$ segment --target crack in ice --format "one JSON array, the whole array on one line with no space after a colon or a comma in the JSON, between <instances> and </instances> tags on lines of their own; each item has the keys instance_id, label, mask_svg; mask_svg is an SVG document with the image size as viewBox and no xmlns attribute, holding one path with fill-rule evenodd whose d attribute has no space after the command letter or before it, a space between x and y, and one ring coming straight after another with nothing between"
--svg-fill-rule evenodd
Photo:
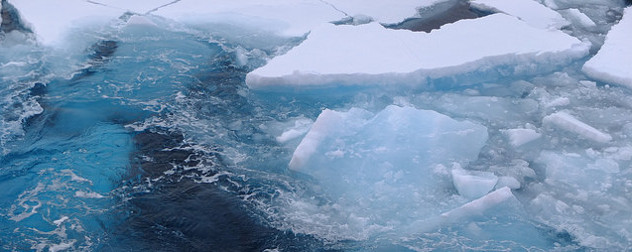
<instances>
[{"instance_id":1,"label":"crack in ice","mask_svg":"<svg viewBox=\"0 0 632 252\"><path fill-rule=\"evenodd\" d=\"M171 2L157 7L146 12L145 15L147 15L153 12L157 11L162 8L175 4L181 1L182 0L175 0Z\"/></svg>"}]
</instances>

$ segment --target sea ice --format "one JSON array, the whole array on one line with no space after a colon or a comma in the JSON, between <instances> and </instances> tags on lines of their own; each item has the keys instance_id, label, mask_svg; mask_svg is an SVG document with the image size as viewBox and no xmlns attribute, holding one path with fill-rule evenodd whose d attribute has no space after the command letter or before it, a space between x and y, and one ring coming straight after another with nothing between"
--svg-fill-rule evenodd
<instances>
[{"instance_id":1,"label":"sea ice","mask_svg":"<svg viewBox=\"0 0 632 252\"><path fill-rule=\"evenodd\" d=\"M266 65L249 73L246 79L247 85L251 88L258 89L283 86L320 85L377 85L402 84L419 85L429 79L473 72L501 65L542 64L551 65L564 64L571 60L583 57L588 53L589 44L580 41L560 31L535 28L513 17L503 14L495 14L477 19L459 21L453 24L444 25L441 29L426 33L387 29L376 23L354 26L323 25L313 30L305 41L285 54L274 58Z\"/></svg>"},{"instance_id":2,"label":"sea ice","mask_svg":"<svg viewBox=\"0 0 632 252\"><path fill-rule=\"evenodd\" d=\"M451 197L450 189L452 185L446 166L456 163L455 167L476 159L480 150L486 143L488 134L486 127L467 121L458 121L434 111L390 105L376 114L360 109L353 108L345 112L329 110L324 110L314 123L294 152L290 165L290 169L310 175L317 180L320 188L337 206L352 209L355 216L370 219L370 223L384 223L392 220L406 223L427 214L438 214L446 209L439 203ZM489 189L486 176L481 187L484 194L493 188L493 183ZM473 181L474 186L481 184Z\"/></svg>"},{"instance_id":3,"label":"sea ice","mask_svg":"<svg viewBox=\"0 0 632 252\"><path fill-rule=\"evenodd\" d=\"M631 215L632 203L628 193L632 186L632 178L627 168L621 169L621 164L629 164L629 148L616 148L610 151L600 152L589 150L583 153L548 151L541 152L535 163L544 167L546 179L542 185L529 189L538 194L527 205L528 209L537 221L559 230L565 230L582 245L595 249L617 250L629 247L632 236L632 221L627 217Z\"/></svg>"},{"instance_id":4,"label":"sea ice","mask_svg":"<svg viewBox=\"0 0 632 252\"><path fill-rule=\"evenodd\" d=\"M587 75L597 80L609 83L623 85L632 88L632 56L632 47L630 47L630 41L632 41L632 11L632 7L627 7L624 11L623 17L618 24L614 25L608 33L604 44L595 56L585 63L582 69Z\"/></svg>"},{"instance_id":5,"label":"sea ice","mask_svg":"<svg viewBox=\"0 0 632 252\"><path fill-rule=\"evenodd\" d=\"M569 24L570 23L557 12L533 0L471 0L470 2L473 7L483 10L497 12L502 12L516 17L536 27L546 29L558 29Z\"/></svg>"}]
</instances>

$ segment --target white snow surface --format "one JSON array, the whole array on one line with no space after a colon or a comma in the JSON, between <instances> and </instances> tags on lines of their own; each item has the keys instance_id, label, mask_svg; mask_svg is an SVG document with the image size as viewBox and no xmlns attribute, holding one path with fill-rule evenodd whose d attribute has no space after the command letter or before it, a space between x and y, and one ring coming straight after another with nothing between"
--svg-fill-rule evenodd
<instances>
[{"instance_id":1,"label":"white snow surface","mask_svg":"<svg viewBox=\"0 0 632 252\"><path fill-rule=\"evenodd\" d=\"M632 40L632 7L627 7L624 11L623 17L618 24L614 25L608 33L604 44L596 55L589 60L582 68L583 72L589 76L597 80L614 84L617 84L632 88L632 47L629 45Z\"/></svg>"},{"instance_id":2,"label":"white snow surface","mask_svg":"<svg viewBox=\"0 0 632 252\"><path fill-rule=\"evenodd\" d=\"M72 0L56 1L34 0L10 1L21 13L24 20L31 25L41 43L48 45L55 45L62 42L65 37L75 28L89 24L104 24L119 17L128 12L140 15L157 15L183 23L190 24L203 24L226 23L269 31L279 36L303 36L315 27L327 23L341 20L350 16L366 16L385 24L397 23L418 15L418 9L427 7L448 0L407 0L395 2L382 0L361 1L357 0L351 1L292 0L267 0L263 1L249 0L232 1L212 0L182 0L178 1L170 0L145 1L103 0Z\"/></svg>"},{"instance_id":3,"label":"white snow surface","mask_svg":"<svg viewBox=\"0 0 632 252\"><path fill-rule=\"evenodd\" d=\"M285 54L274 58L266 65L249 73L246 79L248 86L255 89L273 86L311 85L363 85L380 84L384 85L405 83L418 84L423 82L427 77L436 78L475 71L480 68L506 64L537 63L546 63L583 57L587 54L589 45L560 31L539 29L528 25L514 17L503 14L496 14L477 19L459 21L453 24L444 25L441 29L427 33L387 29L376 23L357 26L335 26L330 24L321 26L313 30L305 41Z\"/></svg>"},{"instance_id":4,"label":"white snow surface","mask_svg":"<svg viewBox=\"0 0 632 252\"><path fill-rule=\"evenodd\" d=\"M533 0L471 0L470 2L473 7L483 10L489 11L506 13L506 14L514 16L538 28L551 29L558 29L569 24L570 23L557 12Z\"/></svg>"}]
</instances>

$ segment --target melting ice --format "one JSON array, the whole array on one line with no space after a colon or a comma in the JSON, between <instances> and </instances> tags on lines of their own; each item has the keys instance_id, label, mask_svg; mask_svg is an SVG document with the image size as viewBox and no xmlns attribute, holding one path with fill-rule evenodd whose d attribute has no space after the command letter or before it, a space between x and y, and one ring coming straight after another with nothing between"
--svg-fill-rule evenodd
<instances>
[{"instance_id":1,"label":"melting ice","mask_svg":"<svg viewBox=\"0 0 632 252\"><path fill-rule=\"evenodd\" d=\"M631 48L632 10L629 1L506 0L348 1L295 0L271 1L82 1L2 0L1 5L0 48L0 250L73 251L82 250L360 251L491 250L625 250L632 246L632 157Z\"/></svg>"}]
</instances>

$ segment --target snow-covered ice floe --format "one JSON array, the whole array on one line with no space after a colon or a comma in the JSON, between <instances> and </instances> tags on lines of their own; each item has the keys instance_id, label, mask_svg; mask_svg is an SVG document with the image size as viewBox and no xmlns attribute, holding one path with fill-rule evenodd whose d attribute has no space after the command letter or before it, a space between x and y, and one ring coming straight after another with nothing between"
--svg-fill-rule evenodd
<instances>
[{"instance_id":1,"label":"snow-covered ice floe","mask_svg":"<svg viewBox=\"0 0 632 252\"><path fill-rule=\"evenodd\" d=\"M373 23L357 26L346 26L324 25L314 29L305 41L285 54L274 58L264 66L249 73L246 80L248 87L255 89L260 89L287 86L393 85L397 84L418 85L432 79L480 71L502 65L517 65L515 71L520 72L520 66L538 64L553 67L585 56L588 52L589 45L560 31L535 28L514 17L503 14L496 14L476 19L459 21L453 24L444 25L441 29L426 33L387 29L377 23Z\"/></svg>"},{"instance_id":2,"label":"snow-covered ice floe","mask_svg":"<svg viewBox=\"0 0 632 252\"><path fill-rule=\"evenodd\" d=\"M632 47L629 45L632 40L632 7L627 7L624 12L623 17L618 24L614 25L607 35L605 43L596 55L587 62L583 67L583 72L589 76L597 80L609 83L623 85L632 88Z\"/></svg>"},{"instance_id":3,"label":"snow-covered ice floe","mask_svg":"<svg viewBox=\"0 0 632 252\"><path fill-rule=\"evenodd\" d=\"M559 29L569 24L571 24L557 12L533 0L471 0L470 2L473 7L483 10L493 12L502 12L516 17L535 27L546 29Z\"/></svg>"}]
</instances>

